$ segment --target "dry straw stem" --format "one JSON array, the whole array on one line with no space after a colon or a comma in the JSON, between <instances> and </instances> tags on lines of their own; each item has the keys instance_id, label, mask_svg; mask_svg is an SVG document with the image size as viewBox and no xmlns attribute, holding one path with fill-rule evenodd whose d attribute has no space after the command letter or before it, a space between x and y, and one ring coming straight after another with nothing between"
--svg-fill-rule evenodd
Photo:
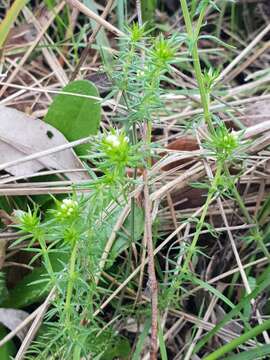
<instances>
[{"instance_id":1,"label":"dry straw stem","mask_svg":"<svg viewBox=\"0 0 270 360\"><path fill-rule=\"evenodd\" d=\"M76 8L87 16L91 18L106 29L111 32L118 36L124 36L125 34L117 28L116 27L112 25L101 16L98 15L91 10L86 6L79 1L77 0L66 0L67 3L73 7L75 7Z\"/></svg>"},{"instance_id":2,"label":"dry straw stem","mask_svg":"<svg viewBox=\"0 0 270 360\"><path fill-rule=\"evenodd\" d=\"M0 92L0 98L2 97L7 88L7 84L10 84L19 72L27 60L28 58L32 53L32 52L38 44L46 32L49 27L52 23L57 15L63 8L65 6L65 2L63 1L56 7L55 7L53 12L49 18L49 19L38 34L36 38L33 42L32 44L21 59L17 66L7 80L5 85L3 87Z\"/></svg>"},{"instance_id":3,"label":"dry straw stem","mask_svg":"<svg viewBox=\"0 0 270 360\"><path fill-rule=\"evenodd\" d=\"M16 165L20 163L26 162L32 160L46 156L69 148L74 147L81 144L88 143L92 138L92 136L88 136L90 137L83 138L66 144L60 145L56 147L42 151L23 157L19 159L4 163L0 164L0 171L3 170L8 167Z\"/></svg>"},{"instance_id":4,"label":"dry straw stem","mask_svg":"<svg viewBox=\"0 0 270 360\"><path fill-rule=\"evenodd\" d=\"M270 24L268 24L254 39L235 59L222 71L216 82L219 82L224 79L224 78L244 57L250 53L253 49L263 38L270 30Z\"/></svg>"},{"instance_id":5,"label":"dry straw stem","mask_svg":"<svg viewBox=\"0 0 270 360\"><path fill-rule=\"evenodd\" d=\"M120 229L124 222L130 211L130 203L128 203L123 210L117 220L113 228L110 236L107 242L104 250L101 257L98 268L99 270L96 276L95 277L95 281L97 285L100 278L101 273L103 270L105 265L111 249L116 238L117 233Z\"/></svg>"},{"instance_id":6,"label":"dry straw stem","mask_svg":"<svg viewBox=\"0 0 270 360\"><path fill-rule=\"evenodd\" d=\"M227 75L224 81L229 82L241 73L260 57L261 55L269 49L270 45L270 41L266 41L268 42L265 42L261 48L260 48L251 56L242 64L232 71L231 71L229 75Z\"/></svg>"},{"instance_id":7,"label":"dry straw stem","mask_svg":"<svg viewBox=\"0 0 270 360\"><path fill-rule=\"evenodd\" d=\"M62 67L53 51L50 47L47 40L46 40L44 35L43 39L40 40L40 44L43 55L51 69L53 73L57 78L61 86L65 86L68 82L68 78L65 71ZM37 20L33 13L27 8L26 7L24 11L23 12L28 23L33 23L35 28L36 28L38 33L42 33L42 26L41 21ZM51 44L53 44L52 40L51 39Z\"/></svg>"},{"instance_id":8,"label":"dry straw stem","mask_svg":"<svg viewBox=\"0 0 270 360\"><path fill-rule=\"evenodd\" d=\"M0 81L0 85L2 85L6 87L8 87L25 90L30 91L38 92L43 93L60 94L64 95L73 96L84 98L92 99L98 101L98 102L102 102L103 100L102 98L84 94L80 94L76 93L62 91L60 90L56 90L45 88L40 88L28 86L26 86L15 84L11 84L7 82L9 81L3 82Z\"/></svg>"},{"instance_id":9,"label":"dry straw stem","mask_svg":"<svg viewBox=\"0 0 270 360\"><path fill-rule=\"evenodd\" d=\"M203 331L203 327L199 325L197 329L197 331L190 345L188 345L188 349L186 354L184 358L184 360L188 360L191 358L193 350L195 347L197 342L200 338ZM213 313L215 307L219 299L217 296L212 296L212 298L208 307L203 318L203 321L208 321L210 317ZM226 287L226 285L219 285L218 288L218 292L219 290L222 294L222 291L224 291Z\"/></svg>"},{"instance_id":10,"label":"dry straw stem","mask_svg":"<svg viewBox=\"0 0 270 360\"><path fill-rule=\"evenodd\" d=\"M86 58L91 47L91 46L95 40L98 33L102 27L103 25L100 23L99 22L96 28L95 28L88 41L87 45L83 51L78 64L76 66L72 74L70 81L76 80L75 79L81 67L86 59ZM100 18L105 20L109 13L112 6L114 2L114 0L109 0L107 3L105 8L103 12L100 17Z\"/></svg>"},{"instance_id":11,"label":"dry straw stem","mask_svg":"<svg viewBox=\"0 0 270 360\"><path fill-rule=\"evenodd\" d=\"M267 95L255 96L243 99L231 101L226 104L228 105L222 104L224 103L214 104L210 105L210 108L211 112L216 112L221 111L227 107L227 105L231 107L236 106L244 105L255 102L269 100L270 98L270 94L265 94ZM168 117L163 117L163 122L168 122L168 121L184 119L190 117L197 115L202 114L202 110L200 109L196 109L194 110L190 110L181 113L179 112L175 114L167 116Z\"/></svg>"}]
</instances>

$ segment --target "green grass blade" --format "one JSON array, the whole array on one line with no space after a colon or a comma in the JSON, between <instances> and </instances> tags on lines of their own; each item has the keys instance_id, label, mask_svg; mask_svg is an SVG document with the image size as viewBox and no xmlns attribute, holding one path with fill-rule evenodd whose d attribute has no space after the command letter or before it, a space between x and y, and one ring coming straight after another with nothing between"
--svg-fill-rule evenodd
<instances>
[{"instance_id":1,"label":"green grass blade","mask_svg":"<svg viewBox=\"0 0 270 360\"><path fill-rule=\"evenodd\" d=\"M270 345L268 344L258 347L257 347L251 350L242 352L238 354L226 357L225 360L257 360L262 358L270 354Z\"/></svg>"},{"instance_id":2,"label":"green grass blade","mask_svg":"<svg viewBox=\"0 0 270 360\"><path fill-rule=\"evenodd\" d=\"M204 338L199 341L195 348L195 352L198 352L216 333L218 331L228 322L235 316L239 315L240 311L247 305L245 304L249 304L251 299L255 298L262 292L270 285L270 277L269 275L270 271L270 267L268 267L262 274L258 280L257 288L253 291L248 295L247 295L221 320Z\"/></svg>"},{"instance_id":3,"label":"green grass blade","mask_svg":"<svg viewBox=\"0 0 270 360\"><path fill-rule=\"evenodd\" d=\"M161 359L164 360L168 360L166 348L166 346L163 334L162 327L160 325L160 320L159 318L158 325L158 335L160 350Z\"/></svg>"},{"instance_id":4,"label":"green grass blade","mask_svg":"<svg viewBox=\"0 0 270 360\"><path fill-rule=\"evenodd\" d=\"M142 332L139 337L136 347L135 351L132 357L132 360L140 360L141 358L141 354L145 340L149 332L151 325L151 318L147 318L149 319L146 319L144 328Z\"/></svg>"},{"instance_id":5,"label":"green grass blade","mask_svg":"<svg viewBox=\"0 0 270 360\"><path fill-rule=\"evenodd\" d=\"M126 17L125 14L125 6L126 8L125 0L118 0L117 3L117 14L118 28L122 31L124 32L125 30Z\"/></svg>"},{"instance_id":6,"label":"green grass blade","mask_svg":"<svg viewBox=\"0 0 270 360\"><path fill-rule=\"evenodd\" d=\"M235 306L229 299L218 290L206 282L194 276L190 276L192 282L200 286L206 290L207 290L213 294L218 298L228 305L230 308L234 308Z\"/></svg>"},{"instance_id":7,"label":"green grass blade","mask_svg":"<svg viewBox=\"0 0 270 360\"><path fill-rule=\"evenodd\" d=\"M0 26L0 49L2 48L4 44L9 32L19 13L29 0L15 0L11 7L10 8L7 12L5 17L1 23Z\"/></svg>"},{"instance_id":8,"label":"green grass blade","mask_svg":"<svg viewBox=\"0 0 270 360\"><path fill-rule=\"evenodd\" d=\"M268 320L263 322L262 324L258 325L237 338L234 339L230 342L223 346L206 357L204 360L215 360L220 359L227 353L233 350L240 345L245 343L247 341L259 335L264 331L269 329L270 327L270 319Z\"/></svg>"},{"instance_id":9,"label":"green grass blade","mask_svg":"<svg viewBox=\"0 0 270 360\"><path fill-rule=\"evenodd\" d=\"M16 352L16 349L14 344L12 340L11 340L6 343L0 348L0 359L3 360L10 360L12 356L14 356ZM6 328L1 324L0 325L0 340L4 338L7 334L8 332Z\"/></svg>"},{"instance_id":10,"label":"green grass blade","mask_svg":"<svg viewBox=\"0 0 270 360\"><path fill-rule=\"evenodd\" d=\"M106 65L109 66L112 62L112 58L111 54L106 49L110 49L110 44L108 39L106 33L103 28L101 28L98 33L96 37L96 42ZM83 0L84 5L85 5L91 10L97 14L98 14L98 9L94 0ZM94 31L97 26L97 24L94 20L90 19L91 26Z\"/></svg>"}]
</instances>

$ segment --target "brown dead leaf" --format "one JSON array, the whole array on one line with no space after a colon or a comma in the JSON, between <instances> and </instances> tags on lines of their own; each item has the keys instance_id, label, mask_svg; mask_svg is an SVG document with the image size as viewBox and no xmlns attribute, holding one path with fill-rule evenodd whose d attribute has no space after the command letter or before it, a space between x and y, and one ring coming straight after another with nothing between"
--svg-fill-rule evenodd
<instances>
[{"instance_id":1,"label":"brown dead leaf","mask_svg":"<svg viewBox=\"0 0 270 360\"><path fill-rule=\"evenodd\" d=\"M50 125L38 119L33 118L20 111L10 108L4 106L0 106L0 164L20 159L26 156L47 150L69 142L66 139L60 132ZM60 170L71 169L83 169L83 164L72 149L66 149L37 159L21 163L5 168L6 171L16 176L28 176L44 168ZM77 181L90 178L86 172L67 172L66 175L71 181Z\"/></svg>"},{"instance_id":2,"label":"brown dead leaf","mask_svg":"<svg viewBox=\"0 0 270 360\"><path fill-rule=\"evenodd\" d=\"M198 150L199 148L198 144L195 138L191 136L186 136L175 140L172 142L168 144L167 149L171 150L180 151L191 151ZM187 158L184 160L180 160L173 162L168 165L163 167L162 170L167 171L185 163L189 162L192 158Z\"/></svg>"}]
</instances>

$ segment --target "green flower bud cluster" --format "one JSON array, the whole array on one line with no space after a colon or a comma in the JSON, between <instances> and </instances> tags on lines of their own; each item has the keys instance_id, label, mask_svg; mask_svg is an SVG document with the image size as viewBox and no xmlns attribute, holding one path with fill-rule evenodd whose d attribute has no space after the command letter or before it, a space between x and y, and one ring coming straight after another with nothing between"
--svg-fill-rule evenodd
<instances>
[{"instance_id":1,"label":"green flower bud cluster","mask_svg":"<svg viewBox=\"0 0 270 360\"><path fill-rule=\"evenodd\" d=\"M58 209L56 215L57 218L61 220L73 217L77 214L78 210L78 202L74 200L66 198L58 205Z\"/></svg>"}]
</instances>

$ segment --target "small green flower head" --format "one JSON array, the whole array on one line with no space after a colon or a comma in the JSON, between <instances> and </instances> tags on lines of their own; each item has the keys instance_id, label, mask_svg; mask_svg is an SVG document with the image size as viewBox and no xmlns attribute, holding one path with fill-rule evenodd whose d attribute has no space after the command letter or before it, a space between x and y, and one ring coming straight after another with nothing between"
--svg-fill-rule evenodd
<instances>
[{"instance_id":1,"label":"small green flower head","mask_svg":"<svg viewBox=\"0 0 270 360\"><path fill-rule=\"evenodd\" d=\"M204 84L207 90L210 91L213 87L215 85L215 81L216 81L219 75L219 71L217 69L213 69L212 67L207 70L204 71L203 78Z\"/></svg>"},{"instance_id":2,"label":"small green flower head","mask_svg":"<svg viewBox=\"0 0 270 360\"><path fill-rule=\"evenodd\" d=\"M78 213L78 202L72 199L67 198L60 202L59 201L58 208L56 213L56 217L60 220L71 219L75 217Z\"/></svg>"},{"instance_id":3,"label":"small green flower head","mask_svg":"<svg viewBox=\"0 0 270 360\"><path fill-rule=\"evenodd\" d=\"M72 246L76 243L79 237L79 235L77 231L74 227L70 227L65 229L63 236L64 241Z\"/></svg>"},{"instance_id":4,"label":"small green flower head","mask_svg":"<svg viewBox=\"0 0 270 360\"><path fill-rule=\"evenodd\" d=\"M23 231L29 233L33 233L35 230L40 224L40 219L37 212L37 208L32 212L30 208L28 208L28 211L16 210L14 212L15 218L18 223L18 227Z\"/></svg>"},{"instance_id":5,"label":"small green flower head","mask_svg":"<svg viewBox=\"0 0 270 360\"><path fill-rule=\"evenodd\" d=\"M145 36L146 32L145 31L145 26L139 26L139 24L135 22L129 27L128 26L128 31L130 42L135 44L143 40Z\"/></svg>"},{"instance_id":6,"label":"small green flower head","mask_svg":"<svg viewBox=\"0 0 270 360\"><path fill-rule=\"evenodd\" d=\"M231 131L226 134L222 134L223 136L220 143L222 150L223 148L223 153L229 156L233 153L234 149L235 151L239 145L238 141L238 137L236 133L233 131Z\"/></svg>"},{"instance_id":7,"label":"small green flower head","mask_svg":"<svg viewBox=\"0 0 270 360\"><path fill-rule=\"evenodd\" d=\"M153 62L160 68L167 69L168 65L174 61L177 49L173 40L174 39L165 39L163 35L160 35L159 37L155 39L151 53L153 58Z\"/></svg>"},{"instance_id":8,"label":"small green flower head","mask_svg":"<svg viewBox=\"0 0 270 360\"><path fill-rule=\"evenodd\" d=\"M235 155L241 144L240 138L237 133L233 131L229 131L226 127L224 123L219 122L219 126L211 137L209 142L204 145L208 148L214 153L218 160L223 161L232 161Z\"/></svg>"},{"instance_id":9,"label":"small green flower head","mask_svg":"<svg viewBox=\"0 0 270 360\"><path fill-rule=\"evenodd\" d=\"M102 147L105 154L112 163L121 163L127 162L130 148L129 144L129 140L128 138L123 131L119 132L113 129L112 129L111 133L108 134L103 137L102 142Z\"/></svg>"}]
</instances>

